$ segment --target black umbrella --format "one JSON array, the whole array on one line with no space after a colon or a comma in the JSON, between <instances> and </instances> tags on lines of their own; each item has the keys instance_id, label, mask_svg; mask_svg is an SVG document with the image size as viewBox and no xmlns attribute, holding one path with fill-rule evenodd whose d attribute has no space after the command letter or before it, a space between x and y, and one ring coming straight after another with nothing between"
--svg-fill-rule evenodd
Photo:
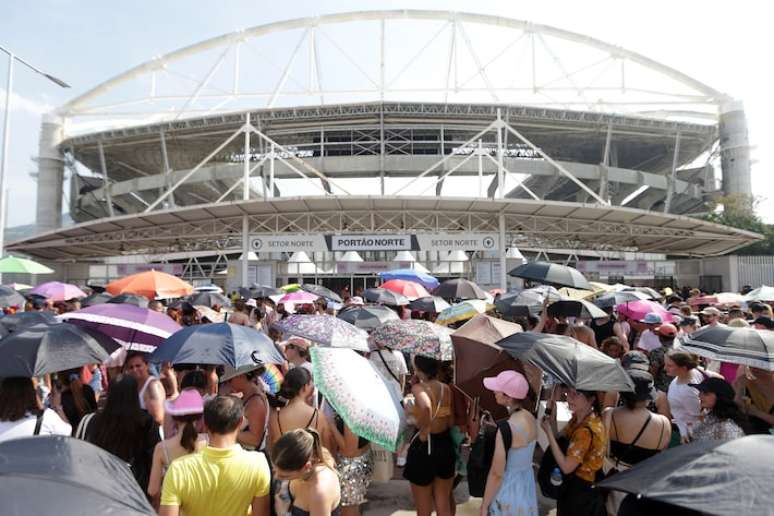
<instances>
[{"instance_id":1,"label":"black umbrella","mask_svg":"<svg viewBox=\"0 0 774 516\"><path fill-rule=\"evenodd\" d=\"M207 306L211 308L216 305L223 307L231 307L231 302L225 295L212 291L196 292L187 299L193 305Z\"/></svg>"},{"instance_id":2,"label":"black umbrella","mask_svg":"<svg viewBox=\"0 0 774 516\"><path fill-rule=\"evenodd\" d=\"M14 515L20 514L73 516L91 513L115 516L148 516L156 514L126 463L105 450L82 440L61 436L38 436L11 440L0 443L0 496L3 514Z\"/></svg>"},{"instance_id":3,"label":"black umbrella","mask_svg":"<svg viewBox=\"0 0 774 516\"><path fill-rule=\"evenodd\" d=\"M592 287L583 275L575 269L571 267L547 262L541 262L530 262L519 266L511 270L508 274L512 276L554 286L564 286L578 289L593 290Z\"/></svg>"},{"instance_id":4,"label":"black umbrella","mask_svg":"<svg viewBox=\"0 0 774 516\"><path fill-rule=\"evenodd\" d=\"M543 285L518 292L506 293L495 300L495 305L498 312L504 315L517 316L525 317L531 314L536 315L540 313L546 298L550 301L558 301L562 299L561 294L552 286Z\"/></svg>"},{"instance_id":5,"label":"black umbrella","mask_svg":"<svg viewBox=\"0 0 774 516\"><path fill-rule=\"evenodd\" d=\"M407 297L406 297L401 294L382 288L369 288L364 291L363 296L369 302L392 306L404 306L409 304L410 302Z\"/></svg>"},{"instance_id":6,"label":"black umbrella","mask_svg":"<svg viewBox=\"0 0 774 516\"><path fill-rule=\"evenodd\" d=\"M473 282L462 278L457 278L442 282L431 294L446 299L487 299L487 293Z\"/></svg>"},{"instance_id":7,"label":"black umbrella","mask_svg":"<svg viewBox=\"0 0 774 516\"><path fill-rule=\"evenodd\" d=\"M103 346L105 341L99 341L80 327L67 323L51 325L35 325L20 330L0 340L0 377L31 377L80 367L87 364L105 362L110 356Z\"/></svg>"},{"instance_id":8,"label":"black umbrella","mask_svg":"<svg viewBox=\"0 0 774 516\"><path fill-rule=\"evenodd\" d=\"M269 286L254 284L248 289L252 297L257 298L267 298L270 296L284 294L282 290ZM242 289L240 289L241 294Z\"/></svg>"},{"instance_id":9,"label":"black umbrella","mask_svg":"<svg viewBox=\"0 0 774 516\"><path fill-rule=\"evenodd\" d=\"M445 309L450 307L451 305L442 298L437 296L427 296L425 297L418 298L408 303L411 310L434 313L439 313Z\"/></svg>"},{"instance_id":10,"label":"black umbrella","mask_svg":"<svg viewBox=\"0 0 774 516\"><path fill-rule=\"evenodd\" d=\"M650 296L637 291L620 291L618 292L611 292L603 295L594 300L594 304L601 308L609 308L617 306L617 305L635 301L651 299Z\"/></svg>"},{"instance_id":11,"label":"black umbrella","mask_svg":"<svg viewBox=\"0 0 774 516\"><path fill-rule=\"evenodd\" d=\"M381 305L367 305L349 308L339 313L337 317L361 329L368 331L375 329L388 321L399 320L399 316L391 309Z\"/></svg>"},{"instance_id":12,"label":"black umbrella","mask_svg":"<svg viewBox=\"0 0 774 516\"><path fill-rule=\"evenodd\" d=\"M736 514L743 515L755 515L774 514L774 492L771 488L771 481L774 477L774 436L762 435L752 435L728 441L698 441L666 450L637 464L629 470L618 473L600 483L600 487L628 492L652 500L699 511L706 514L724 516Z\"/></svg>"},{"instance_id":13,"label":"black umbrella","mask_svg":"<svg viewBox=\"0 0 774 516\"><path fill-rule=\"evenodd\" d=\"M94 306L94 305L106 303L114 297L106 292L101 292L99 293L95 293L81 300L81 306L84 307Z\"/></svg>"},{"instance_id":14,"label":"black umbrella","mask_svg":"<svg viewBox=\"0 0 774 516\"><path fill-rule=\"evenodd\" d=\"M586 319L599 319L609 317L603 310L592 303L584 300L568 300L564 299L550 304L547 309L549 316L554 317L560 316L569 317L574 317Z\"/></svg>"},{"instance_id":15,"label":"black umbrella","mask_svg":"<svg viewBox=\"0 0 774 516\"><path fill-rule=\"evenodd\" d=\"M145 297L140 295L132 294L120 294L106 301L106 303L119 304L131 304L141 308L147 308L149 300Z\"/></svg>"},{"instance_id":16,"label":"black umbrella","mask_svg":"<svg viewBox=\"0 0 774 516\"><path fill-rule=\"evenodd\" d=\"M58 324L59 322L54 315L48 312L16 312L18 313L8 315L4 317L0 318L0 323L7 331L11 333L29 326L40 324Z\"/></svg>"},{"instance_id":17,"label":"black umbrella","mask_svg":"<svg viewBox=\"0 0 774 516\"><path fill-rule=\"evenodd\" d=\"M774 372L774 331L757 329L748 327L733 327L721 325L705 327L681 339L681 343L687 350L704 357L725 362L750 366Z\"/></svg>"},{"instance_id":18,"label":"black umbrella","mask_svg":"<svg viewBox=\"0 0 774 516\"><path fill-rule=\"evenodd\" d=\"M530 363L555 377L563 384L585 391L614 391L631 392L634 388L633 382L618 361L591 347L567 336L528 332L514 334L496 343L515 358Z\"/></svg>"},{"instance_id":19,"label":"black umbrella","mask_svg":"<svg viewBox=\"0 0 774 516\"><path fill-rule=\"evenodd\" d=\"M284 362L284 358L277 349L272 341L263 333L249 327L227 323L214 323L189 326L171 335L150 355L149 360L153 362L163 362L195 364L226 365L237 368L258 362L280 364Z\"/></svg>"},{"instance_id":20,"label":"black umbrella","mask_svg":"<svg viewBox=\"0 0 774 516\"><path fill-rule=\"evenodd\" d=\"M337 294L331 290L323 286L315 284L302 284L301 289L305 291L338 303L342 303L343 299Z\"/></svg>"},{"instance_id":21,"label":"black umbrella","mask_svg":"<svg viewBox=\"0 0 774 516\"><path fill-rule=\"evenodd\" d=\"M21 308L23 308L26 302L25 298L15 290L11 288L6 286L0 285L0 307L3 308L15 306Z\"/></svg>"}]
</instances>

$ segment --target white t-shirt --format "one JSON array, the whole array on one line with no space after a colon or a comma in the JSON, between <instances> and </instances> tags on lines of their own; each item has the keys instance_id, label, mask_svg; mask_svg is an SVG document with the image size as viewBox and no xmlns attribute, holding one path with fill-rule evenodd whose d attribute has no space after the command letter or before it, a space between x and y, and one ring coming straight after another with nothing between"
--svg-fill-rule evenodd
<instances>
[{"instance_id":1,"label":"white t-shirt","mask_svg":"<svg viewBox=\"0 0 774 516\"><path fill-rule=\"evenodd\" d=\"M638 343L636 347L644 350L648 352L652 351L662 346L659 337L655 333L650 330L646 330L641 333Z\"/></svg>"},{"instance_id":2,"label":"white t-shirt","mask_svg":"<svg viewBox=\"0 0 774 516\"><path fill-rule=\"evenodd\" d=\"M678 426L681 436L686 436L690 435L689 426L694 426L700 421L701 407L698 390L683 383L678 383L678 378L674 378L670 384L668 390L667 397L673 422ZM694 368L691 372L690 384L699 384L705 378L700 371Z\"/></svg>"},{"instance_id":3,"label":"white t-shirt","mask_svg":"<svg viewBox=\"0 0 774 516\"><path fill-rule=\"evenodd\" d=\"M401 352L394 350L388 350L384 349L371 352L369 360L377 369L387 381L388 384L394 391L400 400L402 398L401 385L393 376L394 374L399 379L408 373L407 365L404 357ZM387 370L388 366L392 373Z\"/></svg>"},{"instance_id":4,"label":"white t-shirt","mask_svg":"<svg viewBox=\"0 0 774 516\"><path fill-rule=\"evenodd\" d=\"M33 436L36 424L37 417L34 415L27 415L26 417L16 421L0 421L0 442L18 438ZM40 430L38 435L71 435L72 429L71 425L62 420L56 412L50 409L45 409Z\"/></svg>"}]
</instances>

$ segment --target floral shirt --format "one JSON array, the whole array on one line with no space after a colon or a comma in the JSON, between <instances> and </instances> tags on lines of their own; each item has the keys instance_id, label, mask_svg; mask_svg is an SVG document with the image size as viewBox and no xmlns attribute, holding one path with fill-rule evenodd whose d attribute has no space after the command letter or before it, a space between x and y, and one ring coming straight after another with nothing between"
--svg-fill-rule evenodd
<instances>
[{"instance_id":1,"label":"floral shirt","mask_svg":"<svg viewBox=\"0 0 774 516\"><path fill-rule=\"evenodd\" d=\"M580 478L589 482L594 482L597 473L602 467L607 447L607 435L601 419L598 415L592 413L579 423L575 420L575 416L569 421L565 431L570 440L566 457L574 459L580 463L574 473Z\"/></svg>"},{"instance_id":2,"label":"floral shirt","mask_svg":"<svg viewBox=\"0 0 774 516\"><path fill-rule=\"evenodd\" d=\"M691 434L691 441L721 440L730 440L746 436L744 432L734 421L728 419L722 420L711 414L707 414L702 422L698 423Z\"/></svg>"}]
</instances>

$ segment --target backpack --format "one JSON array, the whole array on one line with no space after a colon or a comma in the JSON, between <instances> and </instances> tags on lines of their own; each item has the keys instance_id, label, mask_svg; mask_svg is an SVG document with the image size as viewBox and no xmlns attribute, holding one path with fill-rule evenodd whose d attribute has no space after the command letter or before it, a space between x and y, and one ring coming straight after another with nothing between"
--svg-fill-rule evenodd
<instances>
[{"instance_id":1,"label":"backpack","mask_svg":"<svg viewBox=\"0 0 774 516\"><path fill-rule=\"evenodd\" d=\"M478 435L471 448L467 465L467 477L470 496L475 497L483 497L489 472L492 462L495 449L497 430L501 433L505 449L508 450L512 444L512 435L510 426L507 419L499 422L494 426L490 424L482 424L481 428Z\"/></svg>"}]
</instances>

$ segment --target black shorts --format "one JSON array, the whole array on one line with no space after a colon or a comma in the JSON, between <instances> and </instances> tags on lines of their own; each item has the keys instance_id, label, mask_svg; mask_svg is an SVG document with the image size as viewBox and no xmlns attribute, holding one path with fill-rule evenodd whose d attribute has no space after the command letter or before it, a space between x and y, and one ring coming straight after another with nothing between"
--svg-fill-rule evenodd
<instances>
[{"instance_id":1,"label":"black shorts","mask_svg":"<svg viewBox=\"0 0 774 516\"><path fill-rule=\"evenodd\" d=\"M450 479L454 477L455 473L456 453L450 431L429 435L430 451L428 455L428 442L421 441L418 437L414 438L407 453L406 465L403 471L403 477L412 483L421 486L429 486L435 478Z\"/></svg>"}]
</instances>

